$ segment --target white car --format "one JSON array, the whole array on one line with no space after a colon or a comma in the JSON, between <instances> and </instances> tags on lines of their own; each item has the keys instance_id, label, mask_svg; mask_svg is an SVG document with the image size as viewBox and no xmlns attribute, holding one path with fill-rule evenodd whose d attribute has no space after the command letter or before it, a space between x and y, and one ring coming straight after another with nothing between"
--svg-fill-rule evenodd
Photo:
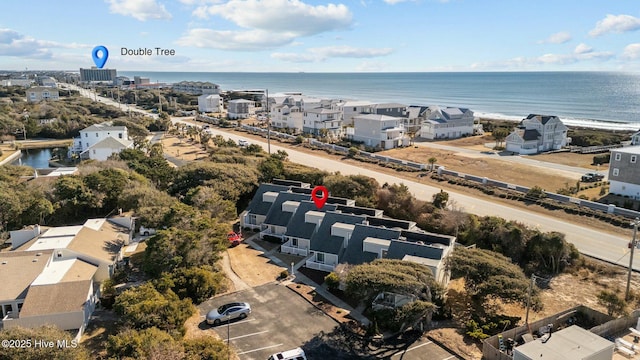
<instances>
[{"instance_id":1,"label":"white car","mask_svg":"<svg viewBox=\"0 0 640 360\"><path fill-rule=\"evenodd\" d=\"M249 145L248 141L244 140L239 140L238 142L239 146L244 147Z\"/></svg>"},{"instance_id":2,"label":"white car","mask_svg":"<svg viewBox=\"0 0 640 360\"><path fill-rule=\"evenodd\" d=\"M156 229L151 228L147 228L143 226L140 226L139 233L140 234L146 236L154 235L157 233Z\"/></svg>"},{"instance_id":3,"label":"white car","mask_svg":"<svg viewBox=\"0 0 640 360\"><path fill-rule=\"evenodd\" d=\"M216 326L225 321L230 321L237 318L242 319L246 318L251 312L251 308L248 303L240 302L235 303L230 303L223 305L216 309L211 310L206 316L206 320L208 324Z\"/></svg>"},{"instance_id":4,"label":"white car","mask_svg":"<svg viewBox=\"0 0 640 360\"><path fill-rule=\"evenodd\" d=\"M304 352L301 348L295 348L297 349L290 350L275 354L271 355L268 360L305 360L307 359Z\"/></svg>"}]
</instances>

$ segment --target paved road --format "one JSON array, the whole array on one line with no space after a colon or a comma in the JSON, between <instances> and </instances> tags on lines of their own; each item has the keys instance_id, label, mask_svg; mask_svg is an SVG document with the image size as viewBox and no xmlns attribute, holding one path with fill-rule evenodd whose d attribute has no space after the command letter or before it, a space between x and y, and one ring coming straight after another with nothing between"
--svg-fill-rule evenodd
<instances>
[{"instance_id":1,"label":"paved road","mask_svg":"<svg viewBox=\"0 0 640 360\"><path fill-rule=\"evenodd\" d=\"M512 163L517 163L529 166L532 166L547 170L551 169L565 176L574 177L579 180L581 176L588 172L593 172L594 168L587 168L577 167L535 160L535 156L504 156L491 152L485 152L477 150L465 148L455 147L433 142L424 142L416 141L415 146L426 147L449 151L476 158L487 158Z\"/></svg>"},{"instance_id":2,"label":"paved road","mask_svg":"<svg viewBox=\"0 0 640 360\"><path fill-rule=\"evenodd\" d=\"M61 88L70 88L68 89L79 91L80 95L86 97L95 101L98 101L118 108L126 112L130 111L139 113L156 118L159 114L153 114L147 111L132 105L122 104L109 98L104 97L96 95L95 91L93 91L79 87L75 85L64 83L60 83Z\"/></svg>"},{"instance_id":3,"label":"paved road","mask_svg":"<svg viewBox=\"0 0 640 360\"><path fill-rule=\"evenodd\" d=\"M580 225L569 223L553 217L522 209L488 201L452 191L448 191L451 197L464 211L482 216L493 215L520 222L543 231L556 231L566 234L566 239L572 243L584 254L628 267L628 250L627 245L630 239L589 228L587 223ZM289 160L323 170L332 172L338 170L344 175L364 175L374 178L381 184L386 182L391 184L401 182L408 186L409 190L420 200L431 201L434 194L440 191L439 188L400 178L376 171L362 168L335 160L308 154L278 145L276 141L271 142L271 151L284 150L289 154ZM213 135L221 135L236 141L243 139L260 145L266 149L266 140L259 141L241 136L239 133L223 131L217 128L209 129ZM640 270L640 261L634 264L634 270Z\"/></svg>"}]
</instances>

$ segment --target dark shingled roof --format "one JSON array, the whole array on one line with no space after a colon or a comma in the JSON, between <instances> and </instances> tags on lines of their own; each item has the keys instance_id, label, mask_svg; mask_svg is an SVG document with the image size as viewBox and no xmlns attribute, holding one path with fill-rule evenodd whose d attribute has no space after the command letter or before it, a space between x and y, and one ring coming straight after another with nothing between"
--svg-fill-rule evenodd
<instances>
[{"instance_id":1,"label":"dark shingled roof","mask_svg":"<svg viewBox=\"0 0 640 360\"><path fill-rule=\"evenodd\" d=\"M530 114L529 114L526 119L529 119L538 118L538 119L543 125L545 124L549 121L553 119L557 119L557 116L550 115Z\"/></svg>"},{"instance_id":2,"label":"dark shingled roof","mask_svg":"<svg viewBox=\"0 0 640 360\"><path fill-rule=\"evenodd\" d=\"M398 239L400 235L400 231L396 230L382 228L373 226L357 224L355 227L344 254L339 263L346 263L356 265L366 263L375 260L378 254L363 251L363 243L365 238L372 237L382 239L393 240Z\"/></svg>"},{"instance_id":3,"label":"dark shingled roof","mask_svg":"<svg viewBox=\"0 0 640 360\"><path fill-rule=\"evenodd\" d=\"M335 223L354 224L362 223L367 219L363 216L352 215L333 212L327 212L324 217L316 233L312 237L310 243L310 250L326 253L335 254L339 254L343 246L344 239L341 237L331 235L331 228Z\"/></svg>"},{"instance_id":4,"label":"dark shingled roof","mask_svg":"<svg viewBox=\"0 0 640 360\"><path fill-rule=\"evenodd\" d=\"M352 206L338 205L336 209L344 213L359 215L375 216L378 213L382 211L377 209L371 208Z\"/></svg>"},{"instance_id":5,"label":"dark shingled roof","mask_svg":"<svg viewBox=\"0 0 640 360\"><path fill-rule=\"evenodd\" d=\"M405 255L410 255L430 259L438 260L442 259L444 248L437 247L423 244L405 241L392 241L387 252L387 258L392 259L403 259Z\"/></svg>"},{"instance_id":6,"label":"dark shingled roof","mask_svg":"<svg viewBox=\"0 0 640 360\"><path fill-rule=\"evenodd\" d=\"M309 211L327 212L336 210L336 206L327 204L322 209L318 209L313 202L307 201L302 201L297 210L291 218L287 226L287 229L284 235L287 236L303 239L311 239L312 236L315 229L315 224L305 222L305 214Z\"/></svg>"},{"instance_id":7,"label":"dark shingled roof","mask_svg":"<svg viewBox=\"0 0 640 360\"><path fill-rule=\"evenodd\" d=\"M264 224L270 225L285 226L288 224L293 214L294 213L283 211L282 208L282 204L286 201L295 201L299 202L305 200L311 200L310 196L305 194L300 194L285 192L280 192L276 200L271 207L265 219Z\"/></svg>"},{"instance_id":8,"label":"dark shingled roof","mask_svg":"<svg viewBox=\"0 0 640 360\"><path fill-rule=\"evenodd\" d=\"M377 217L367 216L367 220L369 223L369 225L375 226L379 226L387 228L398 228L406 230L413 228L416 224L415 222L395 219L391 218L383 218Z\"/></svg>"},{"instance_id":9,"label":"dark shingled roof","mask_svg":"<svg viewBox=\"0 0 640 360\"><path fill-rule=\"evenodd\" d=\"M266 215L271 207L272 203L262 201L264 192L279 192L288 190L290 188L287 186L277 185L266 183L260 185L251 201L246 209L250 213L260 215Z\"/></svg>"},{"instance_id":10,"label":"dark shingled roof","mask_svg":"<svg viewBox=\"0 0 640 360\"><path fill-rule=\"evenodd\" d=\"M455 238L454 236L438 234L426 232L412 231L404 231L403 229L400 240L411 242L421 242L427 244L441 244L447 246L451 246L455 243Z\"/></svg>"},{"instance_id":11,"label":"dark shingled roof","mask_svg":"<svg viewBox=\"0 0 640 360\"><path fill-rule=\"evenodd\" d=\"M537 140L541 135L537 130L533 129L525 129L522 136L525 141L533 140Z\"/></svg>"},{"instance_id":12,"label":"dark shingled roof","mask_svg":"<svg viewBox=\"0 0 640 360\"><path fill-rule=\"evenodd\" d=\"M299 181L290 180L282 179L273 179L272 182L273 184L286 186L290 186L302 188L309 188L310 184Z\"/></svg>"}]
</instances>

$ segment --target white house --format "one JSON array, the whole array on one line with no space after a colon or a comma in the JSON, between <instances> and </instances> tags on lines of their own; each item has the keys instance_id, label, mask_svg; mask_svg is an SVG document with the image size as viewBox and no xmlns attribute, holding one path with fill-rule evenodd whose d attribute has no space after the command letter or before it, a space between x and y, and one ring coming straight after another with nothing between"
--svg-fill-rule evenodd
<instances>
[{"instance_id":1,"label":"white house","mask_svg":"<svg viewBox=\"0 0 640 360\"><path fill-rule=\"evenodd\" d=\"M295 132L302 132L303 128L303 114L298 106L293 96L284 95L273 98L270 97L270 103L269 112L271 120L271 125L275 128L280 128L282 129L287 128L295 130Z\"/></svg>"},{"instance_id":2,"label":"white house","mask_svg":"<svg viewBox=\"0 0 640 360\"><path fill-rule=\"evenodd\" d=\"M110 122L106 122L99 124L94 124L80 131L80 137L74 140L74 145L70 152L77 154L83 159L91 159L103 161L114 153L118 153L124 149L133 148L133 141L129 139L127 127L123 126L112 126Z\"/></svg>"},{"instance_id":3,"label":"white house","mask_svg":"<svg viewBox=\"0 0 640 360\"><path fill-rule=\"evenodd\" d=\"M339 109L322 108L317 108L305 109L303 112L303 132L315 135L321 135L325 130L327 136L338 138L342 136L343 133L342 128L342 113Z\"/></svg>"},{"instance_id":4,"label":"white house","mask_svg":"<svg viewBox=\"0 0 640 360\"><path fill-rule=\"evenodd\" d=\"M182 92L186 93L199 95L204 94L219 94L221 90L219 85L210 82L188 81L182 81L172 85L172 89L177 92Z\"/></svg>"},{"instance_id":5,"label":"white house","mask_svg":"<svg viewBox=\"0 0 640 360\"><path fill-rule=\"evenodd\" d=\"M26 90L27 101L32 103L39 102L44 100L55 101L59 100L59 92L57 88L45 87L38 86L36 87L31 87Z\"/></svg>"},{"instance_id":6,"label":"white house","mask_svg":"<svg viewBox=\"0 0 640 360\"><path fill-rule=\"evenodd\" d=\"M210 112L217 113L222 112L223 106L223 100L219 95L215 94L205 94L198 97L198 110L201 112Z\"/></svg>"},{"instance_id":7,"label":"white house","mask_svg":"<svg viewBox=\"0 0 640 360\"><path fill-rule=\"evenodd\" d=\"M391 149L396 147L409 145L409 139L405 131L403 118L394 117L385 115L367 114L354 116L354 129L353 140L362 142L368 146L378 147L384 149Z\"/></svg>"},{"instance_id":8,"label":"white house","mask_svg":"<svg viewBox=\"0 0 640 360\"><path fill-rule=\"evenodd\" d=\"M449 107L429 106L424 112L424 119L421 125L420 133L420 137L427 139L449 139L458 138L463 136L472 135L474 131L474 112L465 108Z\"/></svg>"},{"instance_id":9,"label":"white house","mask_svg":"<svg viewBox=\"0 0 640 360\"><path fill-rule=\"evenodd\" d=\"M510 134L505 138L506 150L523 154L534 154L540 152L560 149L568 144L571 140L567 136L568 129L557 116L530 114L527 118L523 119L518 127Z\"/></svg>"},{"instance_id":10,"label":"white house","mask_svg":"<svg viewBox=\"0 0 640 360\"><path fill-rule=\"evenodd\" d=\"M640 145L640 131L636 132L637 133L632 134L631 139L631 145Z\"/></svg>"},{"instance_id":11,"label":"white house","mask_svg":"<svg viewBox=\"0 0 640 360\"><path fill-rule=\"evenodd\" d=\"M640 199L640 146L632 146L615 149L611 149L611 153L608 178L610 183L609 193L630 197L637 200Z\"/></svg>"},{"instance_id":12,"label":"white house","mask_svg":"<svg viewBox=\"0 0 640 360\"><path fill-rule=\"evenodd\" d=\"M111 219L89 219L83 225L47 228L36 225L25 229L10 232L11 251L0 253L0 278L9 279L0 288L0 307L2 318L2 327L6 329L17 327L36 327L48 324L54 325L63 330L76 330L79 337L86 327L100 295L100 283L112 275L118 261L122 260L122 246L129 243L134 227L132 219L127 217L120 217Z\"/></svg>"},{"instance_id":13,"label":"white house","mask_svg":"<svg viewBox=\"0 0 640 360\"><path fill-rule=\"evenodd\" d=\"M228 101L227 106L227 117L230 119L244 119L249 117L255 114L255 107L253 102L249 100L243 99L236 99Z\"/></svg>"}]
</instances>

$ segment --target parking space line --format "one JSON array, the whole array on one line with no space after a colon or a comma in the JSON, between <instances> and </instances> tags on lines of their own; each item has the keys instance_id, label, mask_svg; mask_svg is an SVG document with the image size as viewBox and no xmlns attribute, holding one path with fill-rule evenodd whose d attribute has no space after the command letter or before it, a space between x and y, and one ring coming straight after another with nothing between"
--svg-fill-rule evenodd
<instances>
[{"instance_id":1,"label":"parking space line","mask_svg":"<svg viewBox=\"0 0 640 360\"><path fill-rule=\"evenodd\" d=\"M426 342L411 348L409 348L399 353L392 355L392 357L395 356L399 356L404 354L408 352L416 349L433 343L432 341L428 341Z\"/></svg>"},{"instance_id":2,"label":"parking space line","mask_svg":"<svg viewBox=\"0 0 640 360\"><path fill-rule=\"evenodd\" d=\"M247 337L257 335L264 333L269 332L269 330L265 330L263 331L257 332L255 333L247 334L235 337L230 338L229 340L233 340Z\"/></svg>"},{"instance_id":3,"label":"parking space line","mask_svg":"<svg viewBox=\"0 0 640 360\"><path fill-rule=\"evenodd\" d=\"M447 360L452 359L457 357L455 356L450 356L444 359L442 360Z\"/></svg>"},{"instance_id":4,"label":"parking space line","mask_svg":"<svg viewBox=\"0 0 640 360\"><path fill-rule=\"evenodd\" d=\"M284 345L281 343L282 344L278 344L264 347L250 350L242 352L237 353L237 355L241 355L254 352L263 350L280 346Z\"/></svg>"}]
</instances>

